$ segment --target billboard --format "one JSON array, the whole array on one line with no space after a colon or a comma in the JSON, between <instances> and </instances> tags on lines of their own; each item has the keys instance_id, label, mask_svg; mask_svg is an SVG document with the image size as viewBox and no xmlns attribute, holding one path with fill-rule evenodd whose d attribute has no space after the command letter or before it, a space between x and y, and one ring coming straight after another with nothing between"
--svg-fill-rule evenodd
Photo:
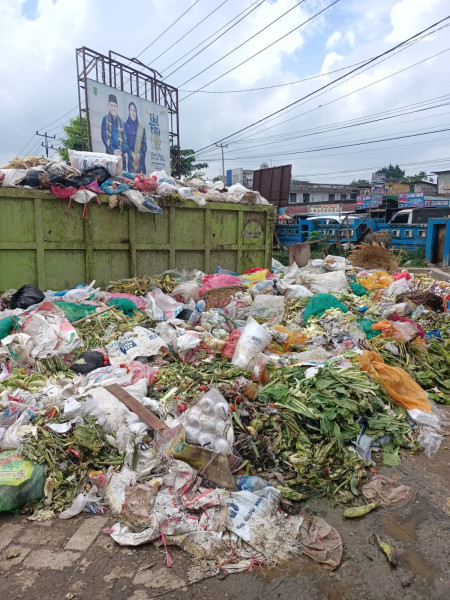
<instances>
[{"instance_id":1,"label":"billboard","mask_svg":"<svg viewBox=\"0 0 450 600\"><path fill-rule=\"evenodd\" d=\"M365 194L367 195L362 195L358 196L356 204L357 208L377 208L382 204L383 200L383 196L377 195Z\"/></svg>"},{"instance_id":2,"label":"billboard","mask_svg":"<svg viewBox=\"0 0 450 600\"><path fill-rule=\"evenodd\" d=\"M342 207L338 204L331 204L329 205L322 205L310 206L309 209L309 213L339 213Z\"/></svg>"},{"instance_id":3,"label":"billboard","mask_svg":"<svg viewBox=\"0 0 450 600\"><path fill-rule=\"evenodd\" d=\"M372 176L372 184L376 184L381 185L384 187L384 185L386 181L386 174L384 173L373 173Z\"/></svg>"},{"instance_id":4,"label":"billboard","mask_svg":"<svg viewBox=\"0 0 450 600\"><path fill-rule=\"evenodd\" d=\"M404 193L398 195L398 208L403 208L424 207L424 193Z\"/></svg>"},{"instance_id":5,"label":"billboard","mask_svg":"<svg viewBox=\"0 0 450 600\"><path fill-rule=\"evenodd\" d=\"M276 167L261 169L254 171L253 178L253 190L258 192L272 204L278 208L282 205L287 205L289 197L292 165L285 165Z\"/></svg>"},{"instance_id":6,"label":"billboard","mask_svg":"<svg viewBox=\"0 0 450 600\"><path fill-rule=\"evenodd\" d=\"M434 208L443 207L449 207L450 205L450 199L446 198L428 197L424 198L424 207L436 207Z\"/></svg>"},{"instance_id":7,"label":"billboard","mask_svg":"<svg viewBox=\"0 0 450 600\"><path fill-rule=\"evenodd\" d=\"M89 120L92 151L123 155L123 170L134 173L143 173L148 175L154 171L165 170L170 176L170 148L168 111L166 107L89 79L87 79L87 93L89 109Z\"/></svg>"}]
</instances>

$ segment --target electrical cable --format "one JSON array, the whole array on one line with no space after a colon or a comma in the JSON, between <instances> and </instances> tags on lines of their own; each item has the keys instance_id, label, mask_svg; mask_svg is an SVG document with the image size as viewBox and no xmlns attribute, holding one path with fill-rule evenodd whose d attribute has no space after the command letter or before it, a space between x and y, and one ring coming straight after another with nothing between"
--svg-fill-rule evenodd
<instances>
[{"instance_id":1,"label":"electrical cable","mask_svg":"<svg viewBox=\"0 0 450 600\"><path fill-rule=\"evenodd\" d=\"M295 3L296 4L278 17L240 44L205 68L195 75L186 80L184 83L179 86L180 87L191 81L196 78L203 73L207 71L215 65L245 45L277 22L288 14L293 10L299 7L306 0L298 0L300 1ZM282 37L285 37L303 25L303 23ZM339 0L335 0L334 4L340 1ZM284 38L280 38L278 41Z\"/></svg>"},{"instance_id":2,"label":"electrical cable","mask_svg":"<svg viewBox=\"0 0 450 600\"><path fill-rule=\"evenodd\" d=\"M213 36L220 31L223 31L220 35L194 55L173 71L162 78L166 79L171 76L213 44L219 39L225 35L237 25L263 4L267 0L257 0L243 11L234 17L223 26L188 52L182 57L161 71L163 73L169 69L196 49ZM228 25L248 10L249 12L227 29L223 30Z\"/></svg>"},{"instance_id":3,"label":"electrical cable","mask_svg":"<svg viewBox=\"0 0 450 600\"><path fill-rule=\"evenodd\" d=\"M348 75L361 69L361 66L354 69L354 70L338 78L316 90L309 93L301 98L270 114L258 120L253 123L242 128L233 133L226 136L196 151L196 153L213 146L218 143L228 140L238 134L249 129L254 126L265 121L269 118L284 111L289 108L325 89L328 88L335 83L346 78ZM380 54L369 61L365 64L370 64L376 60L391 53L395 50L403 46L408 42L412 40L440 24L450 19L449 15L421 31Z\"/></svg>"}]
</instances>

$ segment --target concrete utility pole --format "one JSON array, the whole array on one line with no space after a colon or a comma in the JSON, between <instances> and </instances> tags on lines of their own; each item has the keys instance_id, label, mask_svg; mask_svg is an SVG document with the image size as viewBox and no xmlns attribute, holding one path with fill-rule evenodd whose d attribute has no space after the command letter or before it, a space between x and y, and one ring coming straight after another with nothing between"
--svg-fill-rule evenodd
<instances>
[{"instance_id":1,"label":"concrete utility pole","mask_svg":"<svg viewBox=\"0 0 450 600\"><path fill-rule=\"evenodd\" d=\"M45 138L45 144L43 141L41 145L46 148L46 156L48 159L49 151L49 147L50 149L54 149L56 150L57 149L52 146L54 145L50 146L48 144L48 140L51 139L56 139L56 136L49 136L46 131L44 134L40 134L37 130L35 135L40 136Z\"/></svg>"},{"instance_id":2,"label":"concrete utility pole","mask_svg":"<svg viewBox=\"0 0 450 600\"><path fill-rule=\"evenodd\" d=\"M225 173L224 156L224 148L226 148L229 146L226 144L221 144L215 143L216 146L221 148L222 156L222 177L225 178Z\"/></svg>"}]
</instances>

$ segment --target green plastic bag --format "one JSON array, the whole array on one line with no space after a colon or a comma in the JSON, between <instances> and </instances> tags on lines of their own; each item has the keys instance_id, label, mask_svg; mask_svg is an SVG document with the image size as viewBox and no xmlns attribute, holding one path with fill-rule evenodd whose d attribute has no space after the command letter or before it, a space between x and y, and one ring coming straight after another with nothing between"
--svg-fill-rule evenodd
<instances>
[{"instance_id":1,"label":"green plastic bag","mask_svg":"<svg viewBox=\"0 0 450 600\"><path fill-rule=\"evenodd\" d=\"M69 322L74 322L87 316L95 312L95 307L93 306L87 305L68 302L54 302L54 305L60 308L64 313Z\"/></svg>"},{"instance_id":2,"label":"green plastic bag","mask_svg":"<svg viewBox=\"0 0 450 600\"><path fill-rule=\"evenodd\" d=\"M44 487L46 479L44 465L36 464L22 458L17 450L0 451L0 512L17 512L22 506L33 501L42 499L44 495Z\"/></svg>"},{"instance_id":3,"label":"green plastic bag","mask_svg":"<svg viewBox=\"0 0 450 600\"><path fill-rule=\"evenodd\" d=\"M0 340L8 336L12 330L13 328L13 317L6 317L0 320Z\"/></svg>"},{"instance_id":4,"label":"green plastic bag","mask_svg":"<svg viewBox=\"0 0 450 600\"><path fill-rule=\"evenodd\" d=\"M324 293L320 293L310 299L303 314L303 318L306 324L309 318L313 316L321 317L325 312L327 310L331 308L337 308L347 314L348 308L333 295Z\"/></svg>"},{"instance_id":5,"label":"green plastic bag","mask_svg":"<svg viewBox=\"0 0 450 600\"><path fill-rule=\"evenodd\" d=\"M349 283L349 285L355 295L360 296L367 295L368 293L367 291L361 284L357 283Z\"/></svg>"},{"instance_id":6,"label":"green plastic bag","mask_svg":"<svg viewBox=\"0 0 450 600\"><path fill-rule=\"evenodd\" d=\"M129 317L133 317L133 311L139 310L138 309L132 300L127 298L113 297L108 299L106 303L108 306L115 307L121 311Z\"/></svg>"},{"instance_id":7,"label":"green plastic bag","mask_svg":"<svg viewBox=\"0 0 450 600\"><path fill-rule=\"evenodd\" d=\"M356 322L363 330L366 335L367 339L369 340L381 334L381 330L372 330L371 327L374 323L375 322L370 319L366 318L361 318L356 321Z\"/></svg>"}]
</instances>

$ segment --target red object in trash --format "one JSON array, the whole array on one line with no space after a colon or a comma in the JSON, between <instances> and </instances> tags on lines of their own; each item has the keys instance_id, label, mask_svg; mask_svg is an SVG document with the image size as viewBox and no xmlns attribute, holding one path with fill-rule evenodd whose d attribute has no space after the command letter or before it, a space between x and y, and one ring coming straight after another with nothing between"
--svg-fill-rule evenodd
<instances>
[{"instance_id":1,"label":"red object in trash","mask_svg":"<svg viewBox=\"0 0 450 600\"><path fill-rule=\"evenodd\" d=\"M234 329L224 346L221 355L225 358L231 360L234 354L237 344L242 332L243 331L239 329Z\"/></svg>"}]
</instances>

